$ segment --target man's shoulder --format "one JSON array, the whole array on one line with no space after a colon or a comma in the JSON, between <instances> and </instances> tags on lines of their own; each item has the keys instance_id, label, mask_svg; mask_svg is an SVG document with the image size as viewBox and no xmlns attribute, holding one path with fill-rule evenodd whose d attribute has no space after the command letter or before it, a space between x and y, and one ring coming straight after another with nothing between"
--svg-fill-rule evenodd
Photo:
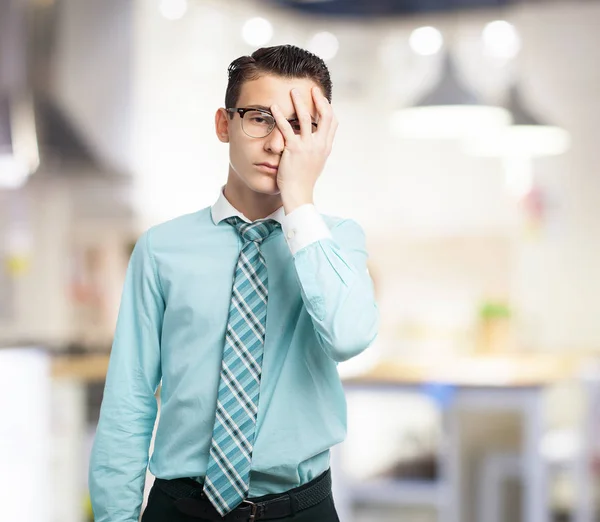
<instances>
[{"instance_id":1,"label":"man's shoulder","mask_svg":"<svg viewBox=\"0 0 600 522\"><path fill-rule=\"evenodd\" d=\"M175 241L179 238L185 237L191 234L197 234L202 232L202 230L212 225L211 207L207 207L195 212L182 215L152 226L144 233L150 237L153 244Z\"/></svg>"}]
</instances>

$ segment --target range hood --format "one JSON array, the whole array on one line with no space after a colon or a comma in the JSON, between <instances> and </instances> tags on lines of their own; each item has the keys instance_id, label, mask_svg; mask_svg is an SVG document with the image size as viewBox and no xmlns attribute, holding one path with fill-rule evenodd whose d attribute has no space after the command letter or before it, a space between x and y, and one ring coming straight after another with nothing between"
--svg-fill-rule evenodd
<instances>
[{"instance_id":1,"label":"range hood","mask_svg":"<svg viewBox=\"0 0 600 522\"><path fill-rule=\"evenodd\" d=\"M86 167L79 172L100 172L104 170L91 152L86 140L71 122L68 115L50 95L49 81L52 65L52 42L54 37L57 2L26 2L22 0L0 0L0 190L20 188L36 172L60 171L64 174L72 164Z\"/></svg>"}]
</instances>

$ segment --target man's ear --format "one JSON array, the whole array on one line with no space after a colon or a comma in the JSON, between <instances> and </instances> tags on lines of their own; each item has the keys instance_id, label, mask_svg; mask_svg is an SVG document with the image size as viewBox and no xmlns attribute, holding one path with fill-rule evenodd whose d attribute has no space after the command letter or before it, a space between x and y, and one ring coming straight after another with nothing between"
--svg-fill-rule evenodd
<instances>
[{"instance_id":1,"label":"man's ear","mask_svg":"<svg viewBox=\"0 0 600 522\"><path fill-rule=\"evenodd\" d=\"M215 115L215 128L217 136L220 141L224 143L229 143L229 115L224 108L219 108Z\"/></svg>"}]
</instances>

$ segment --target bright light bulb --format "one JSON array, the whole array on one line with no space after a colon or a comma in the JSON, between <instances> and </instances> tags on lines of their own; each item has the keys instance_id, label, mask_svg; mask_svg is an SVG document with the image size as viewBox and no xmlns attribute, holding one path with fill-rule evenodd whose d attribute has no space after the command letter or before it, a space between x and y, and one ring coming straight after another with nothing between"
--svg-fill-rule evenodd
<instances>
[{"instance_id":1,"label":"bright light bulb","mask_svg":"<svg viewBox=\"0 0 600 522\"><path fill-rule=\"evenodd\" d=\"M28 170L26 164L15 157L7 154L0 154L0 189L17 189L24 185L28 178Z\"/></svg>"},{"instance_id":2,"label":"bright light bulb","mask_svg":"<svg viewBox=\"0 0 600 522\"><path fill-rule=\"evenodd\" d=\"M162 0L159 7L160 12L162 16L169 20L177 20L183 17L187 10L187 0Z\"/></svg>"},{"instance_id":3,"label":"bright light bulb","mask_svg":"<svg viewBox=\"0 0 600 522\"><path fill-rule=\"evenodd\" d=\"M308 49L315 54L319 56L324 60L329 60L335 57L339 49L339 42L337 38L334 34L327 32L319 32L312 37L308 45Z\"/></svg>"},{"instance_id":4,"label":"bright light bulb","mask_svg":"<svg viewBox=\"0 0 600 522\"><path fill-rule=\"evenodd\" d=\"M242 30L242 35L247 44L254 46L262 46L268 43L271 39L273 35L273 28L271 23L265 19L260 17L256 17L246 21Z\"/></svg>"},{"instance_id":5,"label":"bright light bulb","mask_svg":"<svg viewBox=\"0 0 600 522\"><path fill-rule=\"evenodd\" d=\"M411 107L392 112L390 122L390 129L393 136L403 139L422 139L443 140L468 139L489 130L509 125L511 120L510 113L501 107L483 106L448 105L446 106Z\"/></svg>"},{"instance_id":6,"label":"bright light bulb","mask_svg":"<svg viewBox=\"0 0 600 522\"><path fill-rule=\"evenodd\" d=\"M508 22L499 20L488 23L485 27L482 34L486 54L494 57L507 59L514 58L520 50L521 46L521 41L518 33L515 27Z\"/></svg>"},{"instance_id":7,"label":"bright light bulb","mask_svg":"<svg viewBox=\"0 0 600 522\"><path fill-rule=\"evenodd\" d=\"M424 56L429 56L434 55L439 52L443 44L443 37L440 31L435 28L430 26L416 28L411 34L409 40L409 44L412 50L417 54Z\"/></svg>"},{"instance_id":8,"label":"bright light bulb","mask_svg":"<svg viewBox=\"0 0 600 522\"><path fill-rule=\"evenodd\" d=\"M482 157L492 157L517 156L538 157L551 156L563 154L569 149L571 141L569 133L565 130L559 127L543 125L513 125L491 132L481 132L464 143L464 151L471 155Z\"/></svg>"}]
</instances>

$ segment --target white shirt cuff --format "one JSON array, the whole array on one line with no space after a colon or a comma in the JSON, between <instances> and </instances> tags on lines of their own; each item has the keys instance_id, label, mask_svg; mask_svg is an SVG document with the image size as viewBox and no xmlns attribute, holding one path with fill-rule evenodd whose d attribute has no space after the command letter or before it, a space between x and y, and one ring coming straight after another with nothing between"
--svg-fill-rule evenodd
<instances>
[{"instance_id":1,"label":"white shirt cuff","mask_svg":"<svg viewBox=\"0 0 600 522\"><path fill-rule=\"evenodd\" d=\"M301 249L319 240L332 237L331 232L322 217L313 204L306 204L299 207L284 217L282 221L282 230L287 243L293 256Z\"/></svg>"}]
</instances>

